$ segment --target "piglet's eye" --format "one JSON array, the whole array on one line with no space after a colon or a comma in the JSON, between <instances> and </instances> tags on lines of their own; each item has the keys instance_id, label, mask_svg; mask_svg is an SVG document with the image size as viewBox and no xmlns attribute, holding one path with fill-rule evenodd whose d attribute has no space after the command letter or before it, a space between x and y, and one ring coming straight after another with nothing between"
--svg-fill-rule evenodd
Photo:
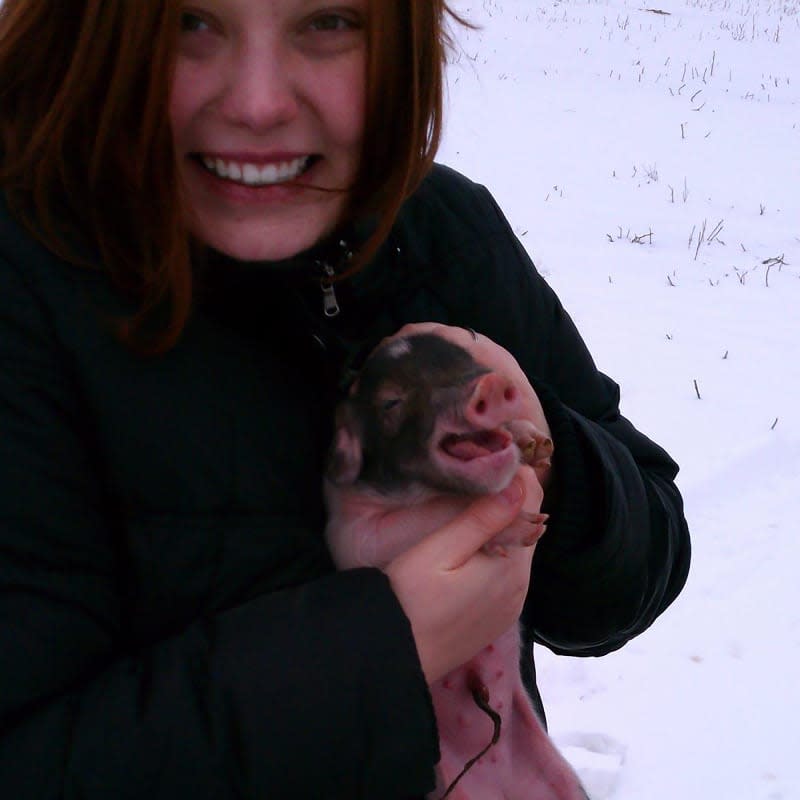
<instances>
[{"instance_id":1,"label":"piglet's eye","mask_svg":"<svg viewBox=\"0 0 800 800\"><path fill-rule=\"evenodd\" d=\"M402 417L402 410L408 395L407 387L398 385L391 381L385 381L377 387L372 395L372 402L375 413L387 420L395 420L398 416Z\"/></svg>"}]
</instances>

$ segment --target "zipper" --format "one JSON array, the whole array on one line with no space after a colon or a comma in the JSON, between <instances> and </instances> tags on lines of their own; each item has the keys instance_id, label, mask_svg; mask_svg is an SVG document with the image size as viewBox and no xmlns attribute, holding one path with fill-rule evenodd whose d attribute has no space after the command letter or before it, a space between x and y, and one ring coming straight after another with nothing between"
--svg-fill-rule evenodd
<instances>
[{"instance_id":1,"label":"zipper","mask_svg":"<svg viewBox=\"0 0 800 800\"><path fill-rule=\"evenodd\" d=\"M326 317L337 317L341 310L334 288L334 280L337 270L333 267L328 259L316 261L323 273L320 281L320 285L323 297L323 310ZM353 257L353 251L349 248L346 238L338 241L339 253L336 260L338 267L345 269Z\"/></svg>"},{"instance_id":2,"label":"zipper","mask_svg":"<svg viewBox=\"0 0 800 800\"><path fill-rule=\"evenodd\" d=\"M323 277L321 278L320 285L323 297L323 309L325 317L336 317L340 312L340 307L335 292L332 279L335 277L335 271L331 265L325 261L320 264L324 273Z\"/></svg>"}]
</instances>

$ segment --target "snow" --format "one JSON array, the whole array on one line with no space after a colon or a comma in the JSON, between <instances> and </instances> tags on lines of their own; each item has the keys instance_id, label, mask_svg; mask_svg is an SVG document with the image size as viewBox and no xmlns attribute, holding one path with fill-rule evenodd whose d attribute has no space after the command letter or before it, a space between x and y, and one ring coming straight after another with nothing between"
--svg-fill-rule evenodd
<instances>
[{"instance_id":1,"label":"snow","mask_svg":"<svg viewBox=\"0 0 800 800\"><path fill-rule=\"evenodd\" d=\"M537 665L552 735L584 777L593 800L709 800L800 800L799 716L800 712L800 536L800 155L800 0L652 0L652 5L617 0L541 2L534 0L459 0L454 7L482 28L456 32L457 46L450 65L447 127L439 159L490 187L535 262L578 324L600 368L621 384L623 412L676 458L693 540L693 567L685 591L651 628L620 651L598 659L571 659L537 648Z\"/></svg>"}]
</instances>

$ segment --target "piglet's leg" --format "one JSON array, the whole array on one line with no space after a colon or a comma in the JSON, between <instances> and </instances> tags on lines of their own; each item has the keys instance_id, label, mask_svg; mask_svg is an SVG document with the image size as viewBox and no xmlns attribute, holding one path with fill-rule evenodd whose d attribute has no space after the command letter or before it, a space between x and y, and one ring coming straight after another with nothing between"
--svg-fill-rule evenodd
<instances>
[{"instance_id":1,"label":"piglet's leg","mask_svg":"<svg viewBox=\"0 0 800 800\"><path fill-rule=\"evenodd\" d=\"M551 466L551 459L554 449L552 439L545 435L532 423L526 420L514 420L506 424L520 450L522 462L532 466L538 477L542 478L542 473Z\"/></svg>"},{"instance_id":2,"label":"piglet's leg","mask_svg":"<svg viewBox=\"0 0 800 800\"><path fill-rule=\"evenodd\" d=\"M553 451L553 441L528 420L515 420L505 424L519 449L521 462L532 467L540 481L544 472L549 470ZM483 549L488 555L506 556L508 546L530 546L545 532L548 514L526 512L525 517L526 525L513 525L486 544Z\"/></svg>"},{"instance_id":3,"label":"piglet's leg","mask_svg":"<svg viewBox=\"0 0 800 800\"><path fill-rule=\"evenodd\" d=\"M515 631L467 664L431 687L440 738L441 759L437 772L437 789L427 800L587 800L585 793L572 769L555 747L536 716L518 674L501 668L509 657L507 643L518 644ZM483 686L494 717L501 717L501 727L475 703L472 677L476 671L489 676ZM513 647L514 665L519 647Z\"/></svg>"},{"instance_id":4,"label":"piglet's leg","mask_svg":"<svg viewBox=\"0 0 800 800\"><path fill-rule=\"evenodd\" d=\"M513 712L510 716L511 734L511 751L512 779L506 789L506 800L589 800L572 768L559 752L535 715L523 687L519 684L514 690L512 698Z\"/></svg>"}]
</instances>

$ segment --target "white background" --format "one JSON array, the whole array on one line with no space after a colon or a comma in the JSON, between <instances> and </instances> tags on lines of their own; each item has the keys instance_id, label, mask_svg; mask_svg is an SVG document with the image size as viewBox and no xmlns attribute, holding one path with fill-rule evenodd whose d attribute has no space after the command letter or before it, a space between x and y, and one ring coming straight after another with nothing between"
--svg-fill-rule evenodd
<instances>
[{"instance_id":1,"label":"white background","mask_svg":"<svg viewBox=\"0 0 800 800\"><path fill-rule=\"evenodd\" d=\"M694 562L685 592L651 629L618 652L600 659L564 659L537 647L537 663L551 731L586 779L594 800L748 800L800 798L800 523L800 3L751 0L540 2L533 0L462 0L454 6L482 29L460 33L449 74L450 94L447 131L439 159L490 187L533 259L577 322L601 370L622 384L622 412L672 454L682 467L679 479L693 536Z\"/></svg>"}]
</instances>

